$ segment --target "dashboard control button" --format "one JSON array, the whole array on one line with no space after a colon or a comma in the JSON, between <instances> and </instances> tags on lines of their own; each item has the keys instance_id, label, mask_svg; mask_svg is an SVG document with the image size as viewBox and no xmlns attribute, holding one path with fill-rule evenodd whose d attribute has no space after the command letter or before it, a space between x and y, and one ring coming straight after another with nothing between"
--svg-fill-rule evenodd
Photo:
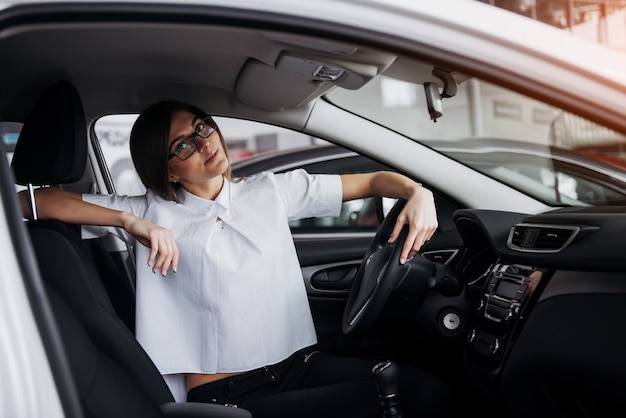
<instances>
[{"instance_id":1,"label":"dashboard control button","mask_svg":"<svg viewBox=\"0 0 626 418\"><path fill-rule=\"evenodd\" d=\"M454 331L458 329L460 327L461 323L461 319L459 315L455 312L449 312L444 315L442 319L442 323L445 329L449 331Z\"/></svg>"}]
</instances>

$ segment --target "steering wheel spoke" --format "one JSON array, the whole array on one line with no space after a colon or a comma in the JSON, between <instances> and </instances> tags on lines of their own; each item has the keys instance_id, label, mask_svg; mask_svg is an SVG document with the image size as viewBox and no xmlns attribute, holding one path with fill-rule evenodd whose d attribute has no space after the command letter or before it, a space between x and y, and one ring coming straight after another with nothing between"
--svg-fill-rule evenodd
<instances>
[{"instance_id":1,"label":"steering wheel spoke","mask_svg":"<svg viewBox=\"0 0 626 418\"><path fill-rule=\"evenodd\" d=\"M355 334L368 329L381 313L387 301L392 293L411 271L415 272L409 263L400 265L400 254L408 233L408 226L404 227L398 239L391 245L388 241L398 216L405 204L406 200L398 200L380 226L366 253L357 273L345 308L342 326L344 334ZM411 277L410 280L420 280L426 283L431 276L430 272L435 269L420 269L419 277ZM431 263L427 260L423 259L419 262ZM418 286L419 289L427 286Z\"/></svg>"}]
</instances>

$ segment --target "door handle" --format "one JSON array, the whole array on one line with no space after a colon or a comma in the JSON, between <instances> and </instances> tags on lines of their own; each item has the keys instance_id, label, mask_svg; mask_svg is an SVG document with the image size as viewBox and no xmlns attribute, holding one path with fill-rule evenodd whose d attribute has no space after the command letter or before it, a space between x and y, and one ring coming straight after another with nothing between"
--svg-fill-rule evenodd
<instances>
[{"instance_id":1,"label":"door handle","mask_svg":"<svg viewBox=\"0 0 626 418\"><path fill-rule=\"evenodd\" d=\"M342 266L325 269L317 272L311 277L311 286L316 289L321 290L347 290L351 289L353 281L360 265L345 265L347 266Z\"/></svg>"}]
</instances>

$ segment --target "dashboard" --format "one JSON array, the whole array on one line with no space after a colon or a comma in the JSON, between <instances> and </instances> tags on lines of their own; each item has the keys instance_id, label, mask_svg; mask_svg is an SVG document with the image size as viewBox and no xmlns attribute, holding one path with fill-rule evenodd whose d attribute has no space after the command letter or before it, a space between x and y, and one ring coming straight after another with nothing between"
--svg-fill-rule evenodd
<instances>
[{"instance_id":1,"label":"dashboard","mask_svg":"<svg viewBox=\"0 0 626 418\"><path fill-rule=\"evenodd\" d=\"M626 207L589 207L560 209L538 215L476 210L459 210L454 213L454 219L467 251L462 274L467 283L476 290L474 313L469 316L464 358L470 376L478 385L499 395L507 406L520 416L558 415L603 416L610 408L626 411L622 394L626 392L626 367L622 357L626 350L626 228Z\"/></svg>"}]
</instances>

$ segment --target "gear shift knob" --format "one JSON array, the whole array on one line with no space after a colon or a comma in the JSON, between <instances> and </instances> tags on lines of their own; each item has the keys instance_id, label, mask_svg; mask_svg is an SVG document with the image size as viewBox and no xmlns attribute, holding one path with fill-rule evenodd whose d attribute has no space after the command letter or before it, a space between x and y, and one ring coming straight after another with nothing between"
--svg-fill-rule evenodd
<instances>
[{"instance_id":1,"label":"gear shift knob","mask_svg":"<svg viewBox=\"0 0 626 418\"><path fill-rule=\"evenodd\" d=\"M385 418L402 418L402 414L399 408L398 400L399 380L399 369L397 365L389 360L375 365L372 370L380 398L385 410L383 416Z\"/></svg>"}]
</instances>

